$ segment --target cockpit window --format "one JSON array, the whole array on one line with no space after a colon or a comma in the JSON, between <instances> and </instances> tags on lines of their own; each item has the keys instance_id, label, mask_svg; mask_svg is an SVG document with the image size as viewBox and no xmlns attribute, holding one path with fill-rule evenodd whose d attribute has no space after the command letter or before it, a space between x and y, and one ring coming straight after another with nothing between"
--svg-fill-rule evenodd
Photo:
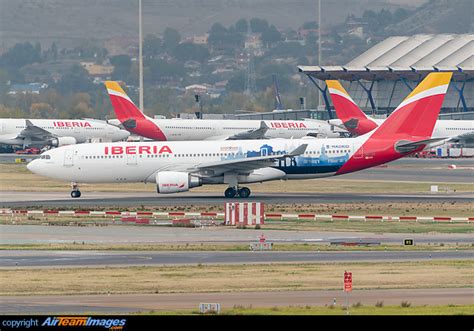
<instances>
[{"instance_id":1,"label":"cockpit window","mask_svg":"<svg viewBox=\"0 0 474 331\"><path fill-rule=\"evenodd\" d=\"M40 159L51 159L51 156L49 155L42 155L41 154Z\"/></svg>"}]
</instances>

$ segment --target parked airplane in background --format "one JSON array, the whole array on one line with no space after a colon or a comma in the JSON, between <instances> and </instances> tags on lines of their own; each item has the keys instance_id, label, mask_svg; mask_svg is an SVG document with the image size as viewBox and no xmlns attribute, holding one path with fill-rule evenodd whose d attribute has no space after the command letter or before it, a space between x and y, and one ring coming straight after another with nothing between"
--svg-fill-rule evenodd
<instances>
[{"instance_id":1,"label":"parked airplane in background","mask_svg":"<svg viewBox=\"0 0 474 331\"><path fill-rule=\"evenodd\" d=\"M335 126L342 126L355 135L363 135L373 130L383 123L386 119L377 119L369 117L360 109L338 80L327 80L326 83L334 105L338 119L328 121ZM474 147L474 121L470 120L437 120L433 133L433 137L444 137L449 138L444 142L459 143L467 147ZM414 93L413 91L410 95Z\"/></svg>"},{"instance_id":2,"label":"parked airplane in background","mask_svg":"<svg viewBox=\"0 0 474 331\"><path fill-rule=\"evenodd\" d=\"M43 153L40 158L32 161L27 166L29 170L40 175L66 181L91 183L98 182L149 182L156 183L158 193L169 193L184 192L192 188L207 184L229 184L224 194L228 198L239 196L246 199L251 194L250 189L238 184L284 179L307 179L345 174L383 164L422 150L429 144L436 143L443 138L432 139L431 137L452 73L430 73L419 85L378 128L365 135L353 138L248 140L244 141L206 141L115 143L86 144L62 147ZM72 197L79 197L81 194L77 186L73 186Z\"/></svg>"},{"instance_id":3,"label":"parked airplane in background","mask_svg":"<svg viewBox=\"0 0 474 331\"><path fill-rule=\"evenodd\" d=\"M104 141L110 141L114 142L126 139L129 135L128 131L120 129L114 125L110 125L103 121L95 120L45 119L8 119L2 118L0 121L0 144L17 145L24 146L37 146L42 147L46 145L56 147L60 146L86 142L92 139Z\"/></svg>"},{"instance_id":4,"label":"parked airplane in background","mask_svg":"<svg viewBox=\"0 0 474 331\"><path fill-rule=\"evenodd\" d=\"M189 119L153 119L147 116L137 108L117 82L106 80L105 84L116 116L123 126L132 133L154 140L163 141L206 140L234 140L280 138L301 138L306 136L321 137L337 137L340 135L331 131L331 127L326 121L284 121L270 120L266 121L254 120L201 120Z\"/></svg>"}]
</instances>

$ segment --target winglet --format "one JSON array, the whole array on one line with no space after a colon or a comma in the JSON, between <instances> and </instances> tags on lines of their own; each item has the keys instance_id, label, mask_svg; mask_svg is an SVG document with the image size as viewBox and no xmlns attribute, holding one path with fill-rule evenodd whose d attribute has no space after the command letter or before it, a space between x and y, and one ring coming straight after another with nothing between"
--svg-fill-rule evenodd
<instances>
[{"instance_id":1,"label":"winglet","mask_svg":"<svg viewBox=\"0 0 474 331\"><path fill-rule=\"evenodd\" d=\"M306 150L308 146L308 144L303 144L301 145L289 153L288 152L288 156L297 156L305 153Z\"/></svg>"}]
</instances>

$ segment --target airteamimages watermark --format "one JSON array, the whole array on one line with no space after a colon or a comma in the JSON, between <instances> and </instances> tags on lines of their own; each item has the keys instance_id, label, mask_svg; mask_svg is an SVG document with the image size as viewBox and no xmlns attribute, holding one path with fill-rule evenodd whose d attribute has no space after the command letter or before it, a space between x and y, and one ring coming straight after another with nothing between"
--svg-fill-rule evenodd
<instances>
[{"instance_id":1,"label":"airteamimages watermark","mask_svg":"<svg viewBox=\"0 0 474 331\"><path fill-rule=\"evenodd\" d=\"M127 320L122 318L121 319L115 318L105 318L86 316L47 316L40 318L6 319L2 320L0 329L18 329L43 328L72 327L70 328L79 327L91 327L91 329L103 328L111 330L122 330L126 324Z\"/></svg>"}]
</instances>

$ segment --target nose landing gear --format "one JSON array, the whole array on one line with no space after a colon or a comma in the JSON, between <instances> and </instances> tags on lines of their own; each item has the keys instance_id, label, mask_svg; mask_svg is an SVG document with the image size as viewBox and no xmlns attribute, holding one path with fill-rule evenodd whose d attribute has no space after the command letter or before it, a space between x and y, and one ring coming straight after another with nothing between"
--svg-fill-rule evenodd
<instances>
[{"instance_id":1,"label":"nose landing gear","mask_svg":"<svg viewBox=\"0 0 474 331\"><path fill-rule=\"evenodd\" d=\"M81 196L81 192L80 191L77 183L76 182L72 182L71 185L72 190L71 193L71 197L74 198L79 198Z\"/></svg>"}]
</instances>

